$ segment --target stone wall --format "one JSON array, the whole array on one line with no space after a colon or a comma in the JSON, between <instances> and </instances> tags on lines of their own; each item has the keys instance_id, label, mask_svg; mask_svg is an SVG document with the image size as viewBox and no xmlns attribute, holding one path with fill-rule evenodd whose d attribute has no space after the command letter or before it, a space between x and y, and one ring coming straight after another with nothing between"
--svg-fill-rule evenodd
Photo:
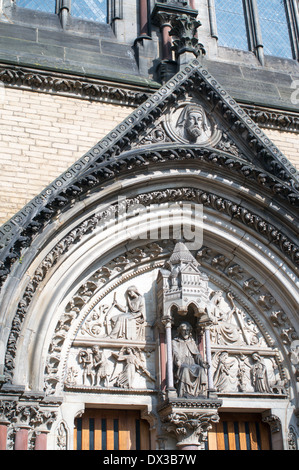
<instances>
[{"instance_id":1,"label":"stone wall","mask_svg":"<svg viewBox=\"0 0 299 470\"><path fill-rule=\"evenodd\" d=\"M14 88L5 88L4 92L1 97L2 107L0 111L1 115L1 134L0 163L1 179L0 202L0 225L5 222L41 191L132 112L132 107L98 102L44 93L27 91ZM265 128L265 132L297 168L299 167L298 133L282 132Z\"/></svg>"}]
</instances>

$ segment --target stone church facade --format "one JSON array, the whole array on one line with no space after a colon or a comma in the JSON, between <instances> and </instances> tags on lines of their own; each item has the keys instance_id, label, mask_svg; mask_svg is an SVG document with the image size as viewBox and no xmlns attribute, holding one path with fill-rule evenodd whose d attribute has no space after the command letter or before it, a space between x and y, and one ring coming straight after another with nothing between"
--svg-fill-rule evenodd
<instances>
[{"instance_id":1,"label":"stone church facade","mask_svg":"<svg viewBox=\"0 0 299 470\"><path fill-rule=\"evenodd\" d=\"M289 36L275 56L263 31L264 19L257 0L243 2L248 48L225 42L222 1L148 1L130 2L126 0L96 2L98 10L90 9L91 2L49 1L41 8L34 2L3 0L1 4L0 67L2 111L1 158L3 185L1 197L0 259L0 450L222 450L297 450L299 437L298 368L299 329L298 318L298 135L299 123L297 91L299 80L298 6L295 1L285 0L278 25L287 25Z\"/></svg>"}]
</instances>

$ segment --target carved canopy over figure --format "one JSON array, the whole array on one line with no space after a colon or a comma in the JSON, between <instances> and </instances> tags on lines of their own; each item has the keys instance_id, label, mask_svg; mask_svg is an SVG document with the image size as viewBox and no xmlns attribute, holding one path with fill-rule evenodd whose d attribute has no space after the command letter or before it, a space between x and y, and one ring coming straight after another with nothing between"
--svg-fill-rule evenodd
<instances>
[{"instance_id":1,"label":"carved canopy over figure","mask_svg":"<svg viewBox=\"0 0 299 470\"><path fill-rule=\"evenodd\" d=\"M178 396L187 398L199 396L203 392L207 382L207 377L205 369L209 366L204 362L195 342L192 336L192 326L187 322L182 322L178 328L177 335L172 342L173 360L175 369L175 379Z\"/></svg>"},{"instance_id":2,"label":"carved canopy over figure","mask_svg":"<svg viewBox=\"0 0 299 470\"><path fill-rule=\"evenodd\" d=\"M144 304L143 297L135 286L130 286L125 293L126 301L126 307L121 306L115 300L114 306L124 313L114 316L110 320L112 329L110 333L110 338L139 339L143 339L144 333Z\"/></svg>"}]
</instances>

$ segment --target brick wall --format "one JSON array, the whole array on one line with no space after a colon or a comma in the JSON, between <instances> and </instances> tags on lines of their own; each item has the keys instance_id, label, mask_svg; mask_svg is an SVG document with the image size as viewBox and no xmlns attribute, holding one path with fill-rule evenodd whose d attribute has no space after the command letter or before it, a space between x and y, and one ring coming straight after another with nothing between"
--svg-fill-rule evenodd
<instances>
[{"instance_id":1,"label":"brick wall","mask_svg":"<svg viewBox=\"0 0 299 470\"><path fill-rule=\"evenodd\" d=\"M265 129L264 132L297 169L299 170L299 137L298 133L286 132L281 132L269 129Z\"/></svg>"},{"instance_id":2,"label":"brick wall","mask_svg":"<svg viewBox=\"0 0 299 470\"><path fill-rule=\"evenodd\" d=\"M132 108L101 103L9 88L6 88L1 110L0 135L1 144L0 151L0 171L1 175L0 204L0 224L5 222L70 166L126 117L132 112Z\"/></svg>"},{"instance_id":3,"label":"brick wall","mask_svg":"<svg viewBox=\"0 0 299 470\"><path fill-rule=\"evenodd\" d=\"M132 112L132 108L82 100L43 93L20 90L13 88L5 88L5 95L1 97L2 105L0 109L1 118L0 137L1 142L0 157L1 186L0 191L0 224L5 222L41 191ZM266 130L265 132L288 158L299 168L299 155L298 134Z\"/></svg>"}]
</instances>

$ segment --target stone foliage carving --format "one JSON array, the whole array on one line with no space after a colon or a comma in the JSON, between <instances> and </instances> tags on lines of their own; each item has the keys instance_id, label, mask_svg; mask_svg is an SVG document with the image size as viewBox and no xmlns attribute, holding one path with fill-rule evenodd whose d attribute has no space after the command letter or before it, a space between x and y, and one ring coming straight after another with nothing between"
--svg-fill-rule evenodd
<instances>
[{"instance_id":1,"label":"stone foliage carving","mask_svg":"<svg viewBox=\"0 0 299 470\"><path fill-rule=\"evenodd\" d=\"M162 428L166 431L175 435L178 447L183 446L194 446L203 449L204 443L207 439L207 433L211 428L213 423L219 422L219 417L217 410L219 403L209 403L201 402L196 404L194 403L178 402L175 404L173 403L161 410L161 414Z\"/></svg>"},{"instance_id":2,"label":"stone foliage carving","mask_svg":"<svg viewBox=\"0 0 299 470\"><path fill-rule=\"evenodd\" d=\"M31 402L28 396L25 401L5 400L0 400L0 420L8 425L7 434L7 450L12 450L14 446L16 431L21 428L26 428L28 431L28 450L34 449L36 437L41 432L47 432L51 430L52 426L56 419L57 415L57 411L50 407L44 406L37 402ZM54 408L58 408L55 405Z\"/></svg>"},{"instance_id":3,"label":"stone foliage carving","mask_svg":"<svg viewBox=\"0 0 299 470\"><path fill-rule=\"evenodd\" d=\"M298 443L297 445L298 438L297 434L293 426L290 426L288 432L288 450L298 450Z\"/></svg>"},{"instance_id":4,"label":"stone foliage carving","mask_svg":"<svg viewBox=\"0 0 299 470\"><path fill-rule=\"evenodd\" d=\"M58 73L56 74L43 71L30 70L23 68L6 67L0 67L0 80L7 86L16 86L30 90L35 89L43 92L47 92L64 95L79 96L82 98L115 103L121 103L129 105L138 105L148 97L147 93L142 91L138 92L118 86L109 86L96 80L86 80L71 76Z\"/></svg>"}]
</instances>

